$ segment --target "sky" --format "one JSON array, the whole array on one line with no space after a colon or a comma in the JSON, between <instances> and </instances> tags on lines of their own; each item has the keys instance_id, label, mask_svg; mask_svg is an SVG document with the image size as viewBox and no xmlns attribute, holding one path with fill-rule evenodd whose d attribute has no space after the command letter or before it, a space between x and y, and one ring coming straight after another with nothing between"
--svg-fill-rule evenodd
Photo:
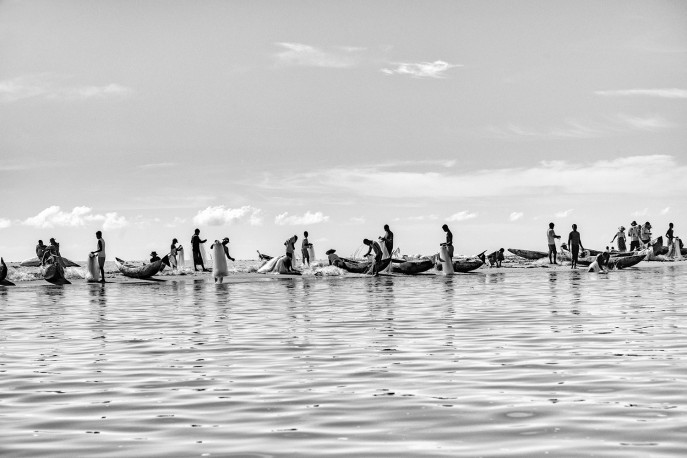
<instances>
[{"instance_id":1,"label":"sky","mask_svg":"<svg viewBox=\"0 0 687 458\"><path fill-rule=\"evenodd\" d=\"M687 226L687 7L684 1L346 1L0 1L0 257L16 262L32 257L37 240L56 237L66 258L81 260L96 246L95 231L102 229L110 258L145 259L152 249L165 254L174 236L187 246L195 227L210 241L228 236L233 257L253 260L258 253L281 254L286 238L307 230L319 258L331 247L344 256L357 251L364 238L378 238L388 223L403 254L434 254L444 239L442 224L451 226L457 253L469 255L502 247L545 251L549 221L566 240L572 223L578 224L584 246L603 250L620 226L651 221L655 235L664 234L670 221L679 237Z\"/></svg>"}]
</instances>

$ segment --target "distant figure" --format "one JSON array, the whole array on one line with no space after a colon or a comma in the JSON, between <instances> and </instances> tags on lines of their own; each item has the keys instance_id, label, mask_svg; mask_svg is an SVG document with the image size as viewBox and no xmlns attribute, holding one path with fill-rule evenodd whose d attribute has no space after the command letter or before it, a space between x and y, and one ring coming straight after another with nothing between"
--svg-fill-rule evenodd
<instances>
[{"instance_id":1,"label":"distant figure","mask_svg":"<svg viewBox=\"0 0 687 458\"><path fill-rule=\"evenodd\" d=\"M580 249L584 250L580 234L577 230L577 225L572 223L572 232L570 232L568 242L568 246L570 249L572 256L571 269L577 268L577 265Z\"/></svg>"},{"instance_id":2,"label":"distant figure","mask_svg":"<svg viewBox=\"0 0 687 458\"><path fill-rule=\"evenodd\" d=\"M373 249L375 253L372 268L370 273L375 276L377 276L379 272L381 266L382 256L383 252L379 243L368 239L364 239L363 244L367 245L369 248L368 252L363 256L367 257L372 253Z\"/></svg>"},{"instance_id":3,"label":"distant figure","mask_svg":"<svg viewBox=\"0 0 687 458\"><path fill-rule=\"evenodd\" d=\"M50 239L50 244L49 248L55 256L61 256L60 251L60 244L53 238Z\"/></svg>"},{"instance_id":4,"label":"distant figure","mask_svg":"<svg viewBox=\"0 0 687 458\"><path fill-rule=\"evenodd\" d=\"M588 272L604 273L608 273L608 262L610 258L610 253L607 251L599 254L589 267Z\"/></svg>"},{"instance_id":5,"label":"distant figure","mask_svg":"<svg viewBox=\"0 0 687 458\"><path fill-rule=\"evenodd\" d=\"M666 233L666 238L669 246L673 243L674 235L674 226L672 222L670 224L669 222L669 227Z\"/></svg>"},{"instance_id":6,"label":"distant figure","mask_svg":"<svg viewBox=\"0 0 687 458\"><path fill-rule=\"evenodd\" d=\"M637 225L636 221L632 221L631 227L628 231L628 235L630 238L631 243L630 244L630 251L636 251L640 249L639 235L639 229Z\"/></svg>"},{"instance_id":7,"label":"distant figure","mask_svg":"<svg viewBox=\"0 0 687 458\"><path fill-rule=\"evenodd\" d=\"M291 259L293 260L295 256L294 254L295 250L295 243L296 243L298 239L297 235L293 235L293 236L285 241L284 244L286 247L286 255L290 254L291 255Z\"/></svg>"},{"instance_id":8,"label":"distant figure","mask_svg":"<svg viewBox=\"0 0 687 458\"><path fill-rule=\"evenodd\" d=\"M180 248L181 247L177 248L178 239L174 238L173 239L170 246L170 249L169 258L171 265L171 269L176 269L178 266L177 253Z\"/></svg>"},{"instance_id":9,"label":"distant figure","mask_svg":"<svg viewBox=\"0 0 687 458\"><path fill-rule=\"evenodd\" d=\"M333 265L337 267L341 267L343 264L343 262L339 256L335 254L336 250L332 249L328 250L324 253L328 256L329 265Z\"/></svg>"},{"instance_id":10,"label":"distant figure","mask_svg":"<svg viewBox=\"0 0 687 458\"><path fill-rule=\"evenodd\" d=\"M625 227L621 225L618 229L618 231L613 238L610 243L613 243L616 239L617 237L618 243L618 251L622 252L626 252L627 251L626 244L626 240Z\"/></svg>"},{"instance_id":11,"label":"distant figure","mask_svg":"<svg viewBox=\"0 0 687 458\"><path fill-rule=\"evenodd\" d=\"M547 232L547 237L549 253L548 254L550 264L557 264L556 256L557 256L556 250L555 239L559 239L562 237L555 234L554 227L554 222L549 223L549 228Z\"/></svg>"},{"instance_id":12,"label":"distant figure","mask_svg":"<svg viewBox=\"0 0 687 458\"><path fill-rule=\"evenodd\" d=\"M194 234L191 239L192 251L193 255L194 271L198 271L196 266L199 265L201 266L203 272L210 271L205 268L200 246L201 243L204 243L208 240L201 240L199 235L200 231L197 227L194 231Z\"/></svg>"},{"instance_id":13,"label":"distant figure","mask_svg":"<svg viewBox=\"0 0 687 458\"><path fill-rule=\"evenodd\" d=\"M227 245L230 241L228 237L224 237L221 242L217 240L209 247L214 250L213 267L213 274L216 283L223 283L223 277L228 275L228 272L225 257L235 262L234 258L230 256Z\"/></svg>"},{"instance_id":14,"label":"distant figure","mask_svg":"<svg viewBox=\"0 0 687 458\"><path fill-rule=\"evenodd\" d=\"M449 228L447 224L443 224L442 227L443 231L446 232L446 240L445 245L446 245L448 249L449 256L452 260L454 252L453 239L453 235Z\"/></svg>"},{"instance_id":15,"label":"distant figure","mask_svg":"<svg viewBox=\"0 0 687 458\"><path fill-rule=\"evenodd\" d=\"M504 248L500 248L499 250L493 252L487 256L487 258L490 264L490 267L493 267L495 264L497 268L500 268L503 260L504 260Z\"/></svg>"},{"instance_id":16,"label":"distant figure","mask_svg":"<svg viewBox=\"0 0 687 458\"><path fill-rule=\"evenodd\" d=\"M48 247L44 244L42 240L38 240L38 244L36 246L36 255L40 262L40 259L41 261L45 252Z\"/></svg>"},{"instance_id":17,"label":"distant figure","mask_svg":"<svg viewBox=\"0 0 687 458\"><path fill-rule=\"evenodd\" d=\"M650 244L652 232L651 234L651 228L652 228L651 224L647 221L640 229L640 238L642 243L646 246Z\"/></svg>"},{"instance_id":18,"label":"distant figure","mask_svg":"<svg viewBox=\"0 0 687 458\"><path fill-rule=\"evenodd\" d=\"M385 233L383 237L381 237L381 239L384 243L387 251L390 257L392 255L394 242L394 237L393 232L391 232L389 227L387 223L384 226Z\"/></svg>"},{"instance_id":19,"label":"distant figure","mask_svg":"<svg viewBox=\"0 0 687 458\"><path fill-rule=\"evenodd\" d=\"M301 249L303 265L310 265L310 258L308 249L311 245L308 240L308 235L309 235L307 231L304 231L304 238L302 242L302 246Z\"/></svg>"},{"instance_id":20,"label":"distant figure","mask_svg":"<svg viewBox=\"0 0 687 458\"><path fill-rule=\"evenodd\" d=\"M106 245L104 240L102 237L102 232L98 230L95 234L97 239L97 249L90 254L97 254L98 258L98 262L100 270L100 274L101 282L105 284L105 278L104 267L106 259L106 253L105 249Z\"/></svg>"}]
</instances>

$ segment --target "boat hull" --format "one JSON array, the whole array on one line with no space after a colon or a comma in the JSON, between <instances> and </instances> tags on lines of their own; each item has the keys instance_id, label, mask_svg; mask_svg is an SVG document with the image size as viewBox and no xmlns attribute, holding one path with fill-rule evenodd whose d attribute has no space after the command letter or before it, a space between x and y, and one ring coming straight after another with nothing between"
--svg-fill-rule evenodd
<instances>
[{"instance_id":1,"label":"boat hull","mask_svg":"<svg viewBox=\"0 0 687 458\"><path fill-rule=\"evenodd\" d=\"M351 273L355 273L364 274L371 270L374 261L358 261L345 258L340 258L341 262L341 268ZM391 258L388 258L381 261L379 271L383 270L388 266L391 261Z\"/></svg>"},{"instance_id":2,"label":"boat hull","mask_svg":"<svg viewBox=\"0 0 687 458\"><path fill-rule=\"evenodd\" d=\"M60 262L54 262L53 264L49 264L43 268L43 276L45 280L51 283L56 285L60 285L71 284L65 277L64 268Z\"/></svg>"},{"instance_id":3,"label":"boat hull","mask_svg":"<svg viewBox=\"0 0 687 458\"><path fill-rule=\"evenodd\" d=\"M530 260L536 260L548 257L548 253L537 251L530 250L514 249L508 248L508 251L517 256Z\"/></svg>"},{"instance_id":4,"label":"boat hull","mask_svg":"<svg viewBox=\"0 0 687 458\"><path fill-rule=\"evenodd\" d=\"M408 275L412 275L421 273L429 270L435 265L434 260L430 259L420 259L418 260L396 260L392 261L391 268L391 273L398 273Z\"/></svg>"},{"instance_id":5,"label":"boat hull","mask_svg":"<svg viewBox=\"0 0 687 458\"><path fill-rule=\"evenodd\" d=\"M121 273L127 277L141 279L149 278L155 275L163 268L163 264L169 265L168 256L165 257L157 261L142 266L134 267L125 265L124 261L118 258L115 258L115 264Z\"/></svg>"}]
</instances>

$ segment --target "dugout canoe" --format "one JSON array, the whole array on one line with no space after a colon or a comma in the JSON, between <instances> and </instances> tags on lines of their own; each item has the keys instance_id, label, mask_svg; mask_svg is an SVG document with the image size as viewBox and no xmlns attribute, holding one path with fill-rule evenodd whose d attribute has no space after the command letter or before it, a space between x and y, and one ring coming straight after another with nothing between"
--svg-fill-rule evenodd
<instances>
[{"instance_id":1,"label":"dugout canoe","mask_svg":"<svg viewBox=\"0 0 687 458\"><path fill-rule=\"evenodd\" d=\"M415 259L411 260L403 259L393 259L391 266L391 272L409 275L417 274L428 271L435 265L435 261L430 258L422 258L420 259Z\"/></svg>"},{"instance_id":2,"label":"dugout canoe","mask_svg":"<svg viewBox=\"0 0 687 458\"><path fill-rule=\"evenodd\" d=\"M128 277L133 278L143 279L151 277L158 273L163 267L164 264L169 266L169 256L167 255L160 260L137 267L126 265L125 261L119 258L115 258L115 264L116 266L122 274Z\"/></svg>"},{"instance_id":3,"label":"dugout canoe","mask_svg":"<svg viewBox=\"0 0 687 458\"><path fill-rule=\"evenodd\" d=\"M65 273L64 268L62 264L59 259L55 259L52 263L47 265L43 266L42 271L44 279L49 282L56 285L60 285L71 284L65 277Z\"/></svg>"},{"instance_id":4,"label":"dugout canoe","mask_svg":"<svg viewBox=\"0 0 687 458\"><path fill-rule=\"evenodd\" d=\"M358 261L345 258L340 258L341 262L342 260L340 267L345 270L352 273L357 273L361 274L366 273L372 268L373 261ZM391 258L388 258L381 261L381 265L379 271L384 270L391 263Z\"/></svg>"},{"instance_id":5,"label":"dugout canoe","mask_svg":"<svg viewBox=\"0 0 687 458\"><path fill-rule=\"evenodd\" d=\"M20 264L21 267L41 267L41 261L36 257L29 259L22 262ZM80 265L64 257L60 257L60 261L63 267L81 267Z\"/></svg>"},{"instance_id":6,"label":"dugout canoe","mask_svg":"<svg viewBox=\"0 0 687 458\"><path fill-rule=\"evenodd\" d=\"M15 284L6 279L8 273L8 269L6 263L5 265L4 259L0 257L0 286L15 286Z\"/></svg>"},{"instance_id":7,"label":"dugout canoe","mask_svg":"<svg viewBox=\"0 0 687 458\"><path fill-rule=\"evenodd\" d=\"M481 267L484 263L481 259L457 259L459 260L454 259L452 262L455 273L466 273L477 269Z\"/></svg>"},{"instance_id":8,"label":"dugout canoe","mask_svg":"<svg viewBox=\"0 0 687 458\"><path fill-rule=\"evenodd\" d=\"M631 267L639 263L645 259L647 255L631 255L633 256L611 257L608 263L609 268L620 269Z\"/></svg>"},{"instance_id":9,"label":"dugout canoe","mask_svg":"<svg viewBox=\"0 0 687 458\"><path fill-rule=\"evenodd\" d=\"M548 257L548 253L537 251L530 250L514 249L508 248L508 251L517 256L530 260L536 260Z\"/></svg>"}]
</instances>

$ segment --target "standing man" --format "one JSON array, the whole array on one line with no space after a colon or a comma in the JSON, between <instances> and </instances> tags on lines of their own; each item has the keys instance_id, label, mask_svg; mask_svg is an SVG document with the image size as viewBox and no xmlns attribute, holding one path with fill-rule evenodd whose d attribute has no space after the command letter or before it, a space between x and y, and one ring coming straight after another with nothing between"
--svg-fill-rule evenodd
<instances>
[{"instance_id":1,"label":"standing man","mask_svg":"<svg viewBox=\"0 0 687 458\"><path fill-rule=\"evenodd\" d=\"M647 221L640 229L640 238L643 244L647 246L647 248L650 243L652 234L651 231L652 226L651 226L650 222Z\"/></svg>"},{"instance_id":2,"label":"standing man","mask_svg":"<svg viewBox=\"0 0 687 458\"><path fill-rule=\"evenodd\" d=\"M618 227L618 231L614 237L611 242L612 244L617 238L618 250L620 252L626 252L626 240L625 227L623 226Z\"/></svg>"},{"instance_id":3,"label":"standing man","mask_svg":"<svg viewBox=\"0 0 687 458\"><path fill-rule=\"evenodd\" d=\"M547 238L549 251L548 255L550 264L557 264L557 255L556 250L555 239L559 239L562 237L555 234L554 227L554 223L550 221L549 228L547 232Z\"/></svg>"},{"instance_id":4,"label":"standing man","mask_svg":"<svg viewBox=\"0 0 687 458\"><path fill-rule=\"evenodd\" d=\"M447 224L443 224L442 227L443 230L446 234L446 240L445 244L448 248L448 249L449 256L452 260L454 252L454 247L452 241L453 239L453 235L449 228Z\"/></svg>"},{"instance_id":5,"label":"standing man","mask_svg":"<svg viewBox=\"0 0 687 458\"><path fill-rule=\"evenodd\" d=\"M310 245L308 239L308 235L309 235L307 231L304 231L304 238L302 242L302 246L301 248L303 265L310 265L310 260L309 253L308 249Z\"/></svg>"},{"instance_id":6,"label":"standing man","mask_svg":"<svg viewBox=\"0 0 687 458\"><path fill-rule=\"evenodd\" d=\"M385 247L389 255L389 257L392 257L393 247L393 232L391 232L389 227L387 223L384 226L385 233L383 237L381 237L381 240L385 243Z\"/></svg>"},{"instance_id":7,"label":"standing man","mask_svg":"<svg viewBox=\"0 0 687 458\"><path fill-rule=\"evenodd\" d=\"M568 244L572 254L572 260L571 269L577 268L578 257L579 255L580 249L584 250L580 234L577 230L577 225L572 223L572 231L569 235Z\"/></svg>"},{"instance_id":8,"label":"standing man","mask_svg":"<svg viewBox=\"0 0 687 458\"><path fill-rule=\"evenodd\" d=\"M671 221L671 223L669 223L669 227L666 233L666 237L668 244L668 246L672 245L674 237L674 225Z\"/></svg>"},{"instance_id":9,"label":"standing man","mask_svg":"<svg viewBox=\"0 0 687 458\"><path fill-rule=\"evenodd\" d=\"M631 227L628 231L628 235L631 241L630 247L630 251L635 251L640 249L639 240L639 229L637 225L636 221L632 221Z\"/></svg>"},{"instance_id":10,"label":"standing man","mask_svg":"<svg viewBox=\"0 0 687 458\"><path fill-rule=\"evenodd\" d=\"M105 242L102 236L102 232L97 230L96 234L97 241L97 249L90 254L97 254L98 258L98 263L99 265L101 282L105 284L105 278L104 267L106 259Z\"/></svg>"},{"instance_id":11,"label":"standing man","mask_svg":"<svg viewBox=\"0 0 687 458\"><path fill-rule=\"evenodd\" d=\"M292 262L295 258L295 242L296 244L298 238L297 235L293 235L292 237L286 240L284 244L286 247L286 255L290 255L292 260Z\"/></svg>"},{"instance_id":12,"label":"standing man","mask_svg":"<svg viewBox=\"0 0 687 458\"><path fill-rule=\"evenodd\" d=\"M194 231L194 234L191 239L194 266L194 270L197 271L197 265L201 265L202 271L204 272L209 270L205 268L201 252L200 245L202 243L204 243L208 240L201 240L199 235L200 231L197 227Z\"/></svg>"}]
</instances>

